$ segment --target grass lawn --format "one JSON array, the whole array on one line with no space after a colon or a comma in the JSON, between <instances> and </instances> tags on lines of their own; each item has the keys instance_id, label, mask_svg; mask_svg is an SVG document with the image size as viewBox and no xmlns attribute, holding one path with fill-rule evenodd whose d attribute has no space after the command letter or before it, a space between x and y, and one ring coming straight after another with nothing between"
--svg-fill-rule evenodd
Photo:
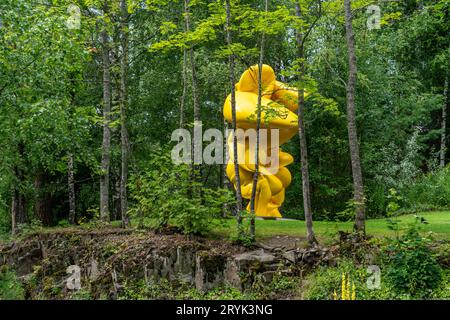
<instances>
[{"instance_id":1,"label":"grass lawn","mask_svg":"<svg viewBox=\"0 0 450 320\"><path fill-rule=\"evenodd\" d=\"M279 235L287 235L297 237L304 238L306 234L305 222L296 220L256 220L256 234L257 238L261 239ZM441 239L450 239L450 211L440 211L438 212L427 212L416 214L419 216L425 218L428 224L420 224L422 232L433 232L436 238ZM339 231L351 231L353 222L342 222L314 221L313 224L315 233L319 239L323 241L332 238ZM366 221L366 234L378 237L391 236L395 236L395 231L389 229L386 218L370 219ZM236 223L234 219L230 219L225 222L226 223L211 233L214 237L229 236L234 232ZM404 229L416 221L415 214L402 215L398 217L400 229Z\"/></svg>"}]
</instances>

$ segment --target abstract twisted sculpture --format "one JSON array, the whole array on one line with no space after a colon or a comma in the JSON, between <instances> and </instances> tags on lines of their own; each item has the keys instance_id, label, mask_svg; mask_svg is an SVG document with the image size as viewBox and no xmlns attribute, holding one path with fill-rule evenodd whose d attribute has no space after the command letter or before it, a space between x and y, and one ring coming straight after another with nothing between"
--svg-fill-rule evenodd
<instances>
[{"instance_id":1,"label":"abstract twisted sculpture","mask_svg":"<svg viewBox=\"0 0 450 320\"><path fill-rule=\"evenodd\" d=\"M279 209L285 198L285 190L291 182L292 177L286 166L293 162L293 157L279 148L283 144L292 138L298 131L298 118L295 112L298 106L298 93L296 89L290 88L283 83L276 80L274 71L269 65L262 65L261 129L267 129L267 144L261 144L259 155L260 162L259 171L255 200L255 212L256 216L267 218L274 218L281 217ZM246 139L238 139L238 161L242 195L246 200L251 198L253 179L255 168L255 154L254 147L250 147L247 132L255 130L257 123L256 116L258 100L258 65L251 67L244 72L236 86L236 127L243 130L246 135ZM227 144L230 157L226 170L227 176L236 188L233 147L233 131L228 135ZM224 117L228 122L232 123L231 95L229 95L224 104L223 111ZM278 129L278 141L273 141L272 133L273 129ZM278 154L275 171L268 169L275 164L270 160ZM250 203L246 209L250 212Z\"/></svg>"}]
</instances>

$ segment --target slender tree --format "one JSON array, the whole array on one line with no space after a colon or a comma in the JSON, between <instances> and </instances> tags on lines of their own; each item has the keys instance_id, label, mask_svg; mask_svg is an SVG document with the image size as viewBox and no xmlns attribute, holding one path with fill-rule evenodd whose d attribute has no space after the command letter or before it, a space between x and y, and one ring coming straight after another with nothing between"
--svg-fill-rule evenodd
<instances>
[{"instance_id":1,"label":"slender tree","mask_svg":"<svg viewBox=\"0 0 450 320\"><path fill-rule=\"evenodd\" d=\"M15 234L17 230L17 226L27 222L26 202L26 198L21 188L24 181L24 174L21 165L24 157L25 147L23 143L19 142L17 149L18 149L18 160L14 167L13 171L14 175L14 185L12 189L11 219L12 234Z\"/></svg>"},{"instance_id":2,"label":"slender tree","mask_svg":"<svg viewBox=\"0 0 450 320\"><path fill-rule=\"evenodd\" d=\"M357 131L356 122L355 98L357 75L357 63L355 49L355 39L353 31L352 21L351 0L344 0L346 38L348 53L348 78L346 91L347 101L347 114L348 136L350 151L354 190L355 212L356 216L354 225L354 229L356 232L365 234L365 200L361 165Z\"/></svg>"},{"instance_id":3,"label":"slender tree","mask_svg":"<svg viewBox=\"0 0 450 320\"><path fill-rule=\"evenodd\" d=\"M187 48L183 46L183 52L182 75L182 94L180 102L180 109L179 126L180 128L184 128L185 124L185 115L184 117L186 102L188 87L188 71L187 73L188 64L187 60L188 56ZM188 27L187 25L189 18L187 17L184 18L183 27L183 31L186 35ZM186 1L184 1L184 12L186 15Z\"/></svg>"},{"instance_id":4,"label":"slender tree","mask_svg":"<svg viewBox=\"0 0 450 320\"><path fill-rule=\"evenodd\" d=\"M126 114L128 98L127 82L128 64L128 25L129 19L127 1L125 0L121 0L121 21L120 25L121 43L122 53L121 51L120 68L120 111L121 133L121 167L120 190L120 202L122 226L125 228L129 226L130 222L128 214L128 201L127 194L128 172L129 144L128 135L126 124Z\"/></svg>"},{"instance_id":5,"label":"slender tree","mask_svg":"<svg viewBox=\"0 0 450 320\"><path fill-rule=\"evenodd\" d=\"M251 215L250 230L250 234L253 239L255 238L255 199L257 191L257 185L259 177L259 157L260 139L260 135L262 100L262 72L264 57L265 34L263 31L261 35L260 47L260 51L258 67L258 89L257 110L256 135L255 158L255 170L253 178L251 198L250 201L250 211ZM264 12L267 13L268 9L268 0L265 0L264 5Z\"/></svg>"},{"instance_id":6,"label":"slender tree","mask_svg":"<svg viewBox=\"0 0 450 320\"><path fill-rule=\"evenodd\" d=\"M70 224L75 224L76 217L75 198L75 192L74 171L74 157L73 153L69 153L68 156L68 179L69 201L69 219L68 219Z\"/></svg>"},{"instance_id":7,"label":"slender tree","mask_svg":"<svg viewBox=\"0 0 450 320\"><path fill-rule=\"evenodd\" d=\"M238 230L241 230L242 220L241 211L242 213L242 200L241 183L239 170L238 151L238 147L236 131L237 126L236 121L236 105L235 82L235 59L234 55L232 51L231 51L228 58L229 64L229 76L231 92L231 101L232 119L233 141L233 153L234 157L233 160L235 175L236 197L237 201L236 206L236 214L238 226ZM230 0L225 0L226 8L226 30L227 44L231 50L232 43L232 32L231 28L232 24L231 19L231 9Z\"/></svg>"},{"instance_id":8,"label":"slender tree","mask_svg":"<svg viewBox=\"0 0 450 320\"><path fill-rule=\"evenodd\" d=\"M444 85L444 93L443 91L444 101L442 106L441 127L441 131L440 152L440 167L443 168L445 167L445 157L447 149L446 144L447 119L448 97L448 75L447 73Z\"/></svg>"},{"instance_id":9,"label":"slender tree","mask_svg":"<svg viewBox=\"0 0 450 320\"><path fill-rule=\"evenodd\" d=\"M101 166L100 189L100 217L102 221L109 221L110 217L109 206L109 182L110 162L111 140L111 131L110 127L111 115L111 98L110 53L109 37L106 25L103 25L104 30L101 32L102 52L103 84L103 130L102 153ZM107 2L105 2L104 9L104 14L107 14L108 10Z\"/></svg>"},{"instance_id":10,"label":"slender tree","mask_svg":"<svg viewBox=\"0 0 450 320\"><path fill-rule=\"evenodd\" d=\"M187 50L185 47L183 50L183 55L182 74L182 78L183 84L182 95L180 103L180 110L179 127L184 129L185 121L184 117L187 92ZM184 27L185 29L186 31L186 27Z\"/></svg>"},{"instance_id":11,"label":"slender tree","mask_svg":"<svg viewBox=\"0 0 450 320\"><path fill-rule=\"evenodd\" d=\"M306 226L307 230L307 240L310 245L315 245L317 242L313 229L312 210L311 206L310 183L308 161L308 155L306 133L304 122L305 96L304 86L303 84L305 72L304 36L302 32L299 27L296 31L297 51L297 57L299 61L298 80L300 85L298 91L298 107L297 111L298 117L298 125L300 145L301 161L302 185L303 202ZM299 20L302 15L300 5L297 1L296 4L296 15Z\"/></svg>"},{"instance_id":12,"label":"slender tree","mask_svg":"<svg viewBox=\"0 0 450 320\"><path fill-rule=\"evenodd\" d=\"M76 196L75 191L74 168L74 156L73 149L70 149L67 153L67 165L68 169L67 172L67 176L69 200L69 215L68 220L70 224L75 224L76 218ZM68 133L72 134L73 127L72 122L75 116L74 108L74 104L76 93L76 87L74 79L70 80L70 84L71 89L69 93L71 99L70 106L68 110L69 121L68 126Z\"/></svg>"},{"instance_id":13,"label":"slender tree","mask_svg":"<svg viewBox=\"0 0 450 320\"><path fill-rule=\"evenodd\" d=\"M193 102L194 128L200 123L201 119L200 112L200 108L198 86L197 74L195 58L194 45L192 42L189 46L189 59L191 71L191 86ZM195 149L199 147L195 142L195 139L192 139L191 157L192 161L192 177L193 181L199 181L201 169L200 169L199 165L194 162L194 154L199 151ZM190 0L184 0L184 6L185 28L186 33L189 33L191 30L191 25Z\"/></svg>"}]
</instances>

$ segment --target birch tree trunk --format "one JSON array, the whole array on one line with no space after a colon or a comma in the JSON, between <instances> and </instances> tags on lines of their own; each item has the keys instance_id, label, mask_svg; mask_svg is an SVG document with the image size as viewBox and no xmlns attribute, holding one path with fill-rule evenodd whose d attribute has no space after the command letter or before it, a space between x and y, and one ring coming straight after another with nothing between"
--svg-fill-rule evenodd
<instances>
[{"instance_id":1,"label":"birch tree trunk","mask_svg":"<svg viewBox=\"0 0 450 320\"><path fill-rule=\"evenodd\" d=\"M129 153L128 155L129 145L128 134L126 124L126 115L128 95L127 85L128 57L128 9L126 0L121 0L121 41L122 53L120 63L120 108L121 130L121 166L120 189L120 202L122 226L125 228L129 226L130 222L128 214L128 201L127 194L128 172L128 161Z\"/></svg>"},{"instance_id":2,"label":"birch tree trunk","mask_svg":"<svg viewBox=\"0 0 450 320\"><path fill-rule=\"evenodd\" d=\"M105 25L101 34L102 46L102 56L103 78L103 130L102 153L101 166L100 189L100 219L103 221L110 221L109 200L109 182L110 160L111 138L111 130L109 126L111 119L111 107L110 76L109 37ZM105 6L104 13L108 12L106 5Z\"/></svg>"},{"instance_id":3,"label":"birch tree trunk","mask_svg":"<svg viewBox=\"0 0 450 320\"><path fill-rule=\"evenodd\" d=\"M198 83L196 69L195 54L194 47L192 43L189 48L189 56L191 71L191 83L193 102L194 124L194 130L199 124L201 120L198 87ZM192 180L195 182L199 182L201 179L201 172L199 164L195 163L194 159L194 155L200 153L202 146L200 140L196 143L195 139L192 139L191 157L192 161ZM184 0L185 22L186 33L190 32L190 10L189 6L190 4L190 0Z\"/></svg>"},{"instance_id":4,"label":"birch tree trunk","mask_svg":"<svg viewBox=\"0 0 450 320\"><path fill-rule=\"evenodd\" d=\"M183 88L182 95L180 103L180 115L179 126L180 128L184 128L185 122L185 117L184 117L186 102L188 86L188 82L187 77L188 77L187 70L187 50L185 47L183 50L183 57L182 74ZM185 17L183 28L185 33L187 32L187 22L188 18ZM186 7L185 9L184 8L186 14Z\"/></svg>"},{"instance_id":5,"label":"birch tree trunk","mask_svg":"<svg viewBox=\"0 0 450 320\"><path fill-rule=\"evenodd\" d=\"M74 158L72 153L68 153L68 180L69 202L69 223L71 224L75 224L76 219L75 194L74 171Z\"/></svg>"},{"instance_id":6,"label":"birch tree trunk","mask_svg":"<svg viewBox=\"0 0 450 320\"><path fill-rule=\"evenodd\" d=\"M296 31L297 48L297 58L301 60L298 72L298 78L300 85L298 92L298 107L297 111L298 117L298 125L300 145L301 157L302 188L303 202L307 235L307 240L310 245L316 245L317 241L313 229L312 210L311 206L310 185L308 159L306 132L304 122L304 112L305 104L304 100L305 96L303 83L305 71L304 59L305 57L304 52L303 35L300 29ZM296 15L299 19L301 16L301 9L298 1L296 4Z\"/></svg>"},{"instance_id":7,"label":"birch tree trunk","mask_svg":"<svg viewBox=\"0 0 450 320\"><path fill-rule=\"evenodd\" d=\"M12 193L11 210L11 232L13 235L16 234L17 230L17 224L16 220L17 214L17 207L18 209L17 202L17 192L13 189Z\"/></svg>"},{"instance_id":8,"label":"birch tree trunk","mask_svg":"<svg viewBox=\"0 0 450 320\"><path fill-rule=\"evenodd\" d=\"M361 167L356 122L355 99L355 95L357 76L357 65L355 49L355 41L352 24L351 0L344 0L345 16L345 23L346 37L348 52L348 61L349 71L346 91L347 97L347 111L348 133L351 161L354 188L355 214L356 214L354 226L354 230L359 233L365 234L365 201Z\"/></svg>"},{"instance_id":9,"label":"birch tree trunk","mask_svg":"<svg viewBox=\"0 0 450 320\"><path fill-rule=\"evenodd\" d=\"M179 128L184 128L185 121L184 118L185 107L187 94L187 50L183 48L183 67L182 74L183 84L183 88L182 95L180 103L180 113Z\"/></svg>"},{"instance_id":10,"label":"birch tree trunk","mask_svg":"<svg viewBox=\"0 0 450 320\"><path fill-rule=\"evenodd\" d=\"M446 75L446 77L444 87L444 102L442 106L441 132L440 153L440 168L444 168L445 166L445 157L447 149L446 144L447 119L448 96L448 75Z\"/></svg>"}]
</instances>

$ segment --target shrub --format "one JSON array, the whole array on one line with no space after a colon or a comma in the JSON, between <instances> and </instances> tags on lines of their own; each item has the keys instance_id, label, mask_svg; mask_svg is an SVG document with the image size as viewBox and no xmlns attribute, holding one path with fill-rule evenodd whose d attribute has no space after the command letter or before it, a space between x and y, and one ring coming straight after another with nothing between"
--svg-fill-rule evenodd
<instances>
[{"instance_id":1,"label":"shrub","mask_svg":"<svg viewBox=\"0 0 450 320\"><path fill-rule=\"evenodd\" d=\"M444 274L443 272L443 280L442 280L440 285L437 289L433 291L430 297L430 298L437 299L450 299L450 271L448 268Z\"/></svg>"},{"instance_id":2,"label":"shrub","mask_svg":"<svg viewBox=\"0 0 450 320\"><path fill-rule=\"evenodd\" d=\"M6 211L2 211L0 208L0 240L5 239L7 239L11 233L11 229L10 216Z\"/></svg>"},{"instance_id":3,"label":"shrub","mask_svg":"<svg viewBox=\"0 0 450 320\"><path fill-rule=\"evenodd\" d=\"M15 273L6 266L0 267L0 300L24 300L24 290L22 286Z\"/></svg>"},{"instance_id":4,"label":"shrub","mask_svg":"<svg viewBox=\"0 0 450 320\"><path fill-rule=\"evenodd\" d=\"M18 224L17 228L18 232L19 233L23 235L21 236L27 236L25 235L33 234L42 230L43 228L42 222L39 220L34 218L28 223L22 224Z\"/></svg>"},{"instance_id":5,"label":"shrub","mask_svg":"<svg viewBox=\"0 0 450 320\"><path fill-rule=\"evenodd\" d=\"M450 207L450 165L445 168L419 177L413 183L406 185L400 190L404 200L403 206L407 209L414 211L428 210L445 209Z\"/></svg>"},{"instance_id":6,"label":"shrub","mask_svg":"<svg viewBox=\"0 0 450 320\"><path fill-rule=\"evenodd\" d=\"M352 200L347 201L345 209L341 211L336 213L335 216L334 220L337 221L351 221L354 219L355 211L355 202L352 198Z\"/></svg>"},{"instance_id":7,"label":"shrub","mask_svg":"<svg viewBox=\"0 0 450 320\"><path fill-rule=\"evenodd\" d=\"M173 220L176 226L180 227L184 234L204 234L210 230L214 225L214 218L220 218L223 208L223 204L232 202L228 191L223 189L214 190L207 188L203 188L201 198L190 198L186 196L174 199L171 208L173 215Z\"/></svg>"},{"instance_id":8,"label":"shrub","mask_svg":"<svg viewBox=\"0 0 450 320\"><path fill-rule=\"evenodd\" d=\"M191 168L186 165L174 165L169 154L159 149L151 158L146 171L141 173L137 173L131 176L129 187L135 204L131 211L132 215L141 219L147 217L151 219L156 229L161 229L167 227L171 221L186 234L206 234L213 226L214 218L220 217L223 209L223 204L232 202L233 197L228 190L206 188L201 183L191 181Z\"/></svg>"},{"instance_id":9,"label":"shrub","mask_svg":"<svg viewBox=\"0 0 450 320\"><path fill-rule=\"evenodd\" d=\"M352 289L355 285L355 300L378 299L391 299L395 298L390 291L390 287L383 281L383 277L381 277L381 285L380 289L369 289L366 283L371 274L368 273L366 267L360 266L356 266L352 260L346 259L338 261L337 267L331 267L321 266L306 278L306 284L304 294L304 299L315 300L334 300L334 293L336 293L339 298L342 288L342 275L349 279Z\"/></svg>"},{"instance_id":10,"label":"shrub","mask_svg":"<svg viewBox=\"0 0 450 320\"><path fill-rule=\"evenodd\" d=\"M397 238L391 239L383 254L383 260L385 267L384 275L396 293L403 294L413 298L426 298L430 296L433 290L440 286L442 278L442 270L432 253L428 247L430 239L421 237L416 227L412 225L405 234Z\"/></svg>"},{"instance_id":11,"label":"shrub","mask_svg":"<svg viewBox=\"0 0 450 320\"><path fill-rule=\"evenodd\" d=\"M220 287L213 289L206 293L204 295L202 298L208 300L245 300L253 298L253 296L245 293L243 293L237 289L233 287L229 287L225 286L226 287Z\"/></svg>"}]
</instances>

